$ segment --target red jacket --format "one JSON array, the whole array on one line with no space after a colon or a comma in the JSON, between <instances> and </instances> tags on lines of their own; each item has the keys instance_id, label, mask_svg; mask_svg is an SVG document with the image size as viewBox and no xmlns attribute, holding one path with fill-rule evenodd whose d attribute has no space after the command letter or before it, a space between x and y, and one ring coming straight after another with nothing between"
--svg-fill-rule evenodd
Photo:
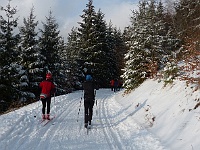
<instances>
[{"instance_id":1,"label":"red jacket","mask_svg":"<svg viewBox=\"0 0 200 150\"><path fill-rule=\"evenodd\" d=\"M42 99L49 97L51 97L51 94L54 93L55 93L55 85L53 84L54 83L48 80L44 80L46 81L42 81L39 85L39 86L41 89L41 91L40 98L44 98Z\"/></svg>"},{"instance_id":2,"label":"red jacket","mask_svg":"<svg viewBox=\"0 0 200 150\"><path fill-rule=\"evenodd\" d=\"M110 83L111 86L114 86L114 80L111 80Z\"/></svg>"}]
</instances>

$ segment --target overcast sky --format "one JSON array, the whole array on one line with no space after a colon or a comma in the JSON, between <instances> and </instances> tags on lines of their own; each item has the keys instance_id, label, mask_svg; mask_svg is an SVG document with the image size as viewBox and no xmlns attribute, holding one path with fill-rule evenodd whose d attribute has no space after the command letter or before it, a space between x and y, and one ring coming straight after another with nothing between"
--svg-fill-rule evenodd
<instances>
[{"instance_id":1,"label":"overcast sky","mask_svg":"<svg viewBox=\"0 0 200 150\"><path fill-rule=\"evenodd\" d=\"M38 27L41 27L41 21L45 22L45 16L48 16L50 9L51 11L52 9L53 15L56 19L56 20L59 25L59 30L61 31L61 35L65 37L66 38L68 34L71 30L73 26L78 27L79 26L77 22L81 21L81 17L79 16L83 14L83 10L86 9L86 4L88 4L88 0L12 0L11 3L11 7L17 7L18 12L16 16L16 17L19 16L19 25L22 25L22 21L24 17L27 18L30 13L30 9L31 9L33 5L35 9L34 12L35 17L36 15L36 21L40 21ZM130 22L131 10L133 10L137 9L138 3L139 0L93 0L93 4L96 12L100 9L105 15L105 19L108 24L110 20L111 20L114 26L123 30L125 26L127 26ZM8 0L0 0L0 5L4 7L8 4Z\"/></svg>"},{"instance_id":2,"label":"overcast sky","mask_svg":"<svg viewBox=\"0 0 200 150\"><path fill-rule=\"evenodd\" d=\"M34 6L34 14L36 17L36 21L40 21L37 28L42 28L42 26L41 22L46 22L45 17L49 15L49 11L51 10L56 20L59 25L60 34L66 39L72 28L73 27L79 27L79 25L80 24L76 23L81 21L81 19L80 15L84 14L83 13L83 10L86 9L86 4L88 4L88 0L11 0L11 7L17 7L18 12L16 16L17 18L19 15L19 26L23 26L23 21L22 21L24 17L27 18L30 14L31 7ZM104 13L106 22L109 23L111 19L113 26L114 26L121 29L123 31L124 27L129 25L130 23L130 17L133 13L130 11L137 9L139 0L93 0L93 4L96 12L100 9ZM8 4L8 0L0 0L0 6L4 7ZM161 1L168 2L173 2L178 0L163 0ZM172 8L172 5L167 6L171 8Z\"/></svg>"}]
</instances>

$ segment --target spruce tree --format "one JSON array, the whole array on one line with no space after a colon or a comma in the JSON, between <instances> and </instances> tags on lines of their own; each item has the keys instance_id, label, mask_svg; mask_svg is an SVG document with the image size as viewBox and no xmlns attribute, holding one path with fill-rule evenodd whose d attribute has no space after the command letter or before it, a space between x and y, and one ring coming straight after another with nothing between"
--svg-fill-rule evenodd
<instances>
[{"instance_id":1,"label":"spruce tree","mask_svg":"<svg viewBox=\"0 0 200 150\"><path fill-rule=\"evenodd\" d=\"M173 52L175 53L177 49L179 44L179 40L173 37L169 26L167 26L163 20L163 16L164 18L162 3L156 4L155 0L149 1L143 1L139 3L139 10L134 12L133 10L133 16L131 20L132 25L127 29L126 33L129 32L129 38L127 38L127 45L129 48L128 52L125 57L126 61L126 68L125 66L123 77L125 81L125 85L127 89L133 89L142 83L146 78L150 76L154 76L159 69L163 68L168 61L169 61L172 56Z\"/></svg>"},{"instance_id":2,"label":"spruce tree","mask_svg":"<svg viewBox=\"0 0 200 150\"><path fill-rule=\"evenodd\" d=\"M115 38L113 25L111 21L110 21L108 25L107 26L106 41L108 49L108 53L106 54L107 56L107 61L106 59L107 64L109 64L109 66L108 66L110 75L109 80L111 80L117 78L118 76L116 68L117 62L115 61L117 61L115 48L116 42Z\"/></svg>"},{"instance_id":3,"label":"spruce tree","mask_svg":"<svg viewBox=\"0 0 200 150\"><path fill-rule=\"evenodd\" d=\"M127 39L126 43L128 47L128 51L125 55L125 68L123 69L124 73L122 77L124 81L124 87L128 90L134 89L135 88L144 81L145 72L146 68L146 64L145 55L146 57L148 51L146 51L144 42L146 41L146 36L145 38L147 27L146 4L145 0L144 2L139 2L139 10L137 11L132 11L133 14L131 18L131 25L127 28L126 29L126 33L128 33L127 37L125 38Z\"/></svg>"},{"instance_id":4,"label":"spruce tree","mask_svg":"<svg viewBox=\"0 0 200 150\"><path fill-rule=\"evenodd\" d=\"M60 91L57 92L59 95L62 94L68 93L72 91L71 86L71 84L68 79L68 62L66 58L66 53L67 55L66 50L67 52L66 47L66 43L64 42L64 38L61 38L59 42L58 48L59 46L58 54L59 58L57 64L58 68L56 69L58 70L56 74L57 75L55 80L58 86Z\"/></svg>"},{"instance_id":5,"label":"spruce tree","mask_svg":"<svg viewBox=\"0 0 200 150\"><path fill-rule=\"evenodd\" d=\"M108 79L119 79L122 72L121 70L124 66L124 56L126 49L125 43L124 43L121 31L114 27L113 26L112 22L110 21L107 27L106 42L108 46L109 52L108 54L107 52L107 62L109 65L110 78Z\"/></svg>"},{"instance_id":6,"label":"spruce tree","mask_svg":"<svg viewBox=\"0 0 200 150\"><path fill-rule=\"evenodd\" d=\"M26 81L24 75L23 83L21 89L23 92L22 91L22 96L26 99L34 98L37 96L39 96L38 85L39 83L42 79L42 63L40 60L41 55L40 54L38 44L37 36L37 32L35 31L38 24L38 21L35 21L34 11L34 7L32 7L29 16L23 20L24 26L21 26L20 29L20 37L21 35L20 42L20 51L21 49L20 58L20 63L24 68L26 70L27 74Z\"/></svg>"},{"instance_id":7,"label":"spruce tree","mask_svg":"<svg viewBox=\"0 0 200 150\"><path fill-rule=\"evenodd\" d=\"M94 28L96 13L94 9L93 2L92 0L89 0L88 4L86 4L86 9L83 10L84 15L81 15L82 21L83 22L79 22L80 27L78 29L78 33L80 40L80 53L79 57L80 61L79 62L82 72L82 79L79 79L83 81L84 79L84 74L89 73L87 72L91 73L93 68L94 68L94 64L93 59L94 55L94 46L95 32Z\"/></svg>"},{"instance_id":8,"label":"spruce tree","mask_svg":"<svg viewBox=\"0 0 200 150\"><path fill-rule=\"evenodd\" d=\"M125 43L123 39L123 34L122 36L121 30L117 30L117 28L114 28L113 34L114 36L114 42L115 40L114 49L113 58L115 58L114 69L115 67L114 71L116 72L115 74L116 78L121 80L120 77L123 74L122 69L123 67L124 69L124 56L127 51Z\"/></svg>"},{"instance_id":9,"label":"spruce tree","mask_svg":"<svg viewBox=\"0 0 200 150\"><path fill-rule=\"evenodd\" d=\"M43 29L40 29L41 35L39 39L39 43L41 54L43 57L44 64L43 69L43 78L45 79L46 72L49 71L53 74L53 78L55 82L57 82L59 88L60 86L59 80L60 74L60 59L59 52L63 47L62 37L59 35L60 31L58 29L58 24L57 24L55 19L52 15L52 11L50 11L48 17L46 17L46 22L42 22L43 26Z\"/></svg>"},{"instance_id":10,"label":"spruce tree","mask_svg":"<svg viewBox=\"0 0 200 150\"><path fill-rule=\"evenodd\" d=\"M67 78L68 86L72 89L70 90L79 89L81 88L81 84L79 80L82 76L82 72L80 70L79 58L80 54L79 47L79 40L77 30L78 29L73 27L71 30L71 31L68 36L65 52L61 53L63 54L62 57L64 59L62 59L64 63L66 68L65 71L66 76L67 74Z\"/></svg>"},{"instance_id":11,"label":"spruce tree","mask_svg":"<svg viewBox=\"0 0 200 150\"><path fill-rule=\"evenodd\" d=\"M92 0L89 0L89 2L86 6L87 8L83 10L84 14L82 16L81 14L82 22L78 23L81 25L78 29L78 33L80 40L80 57L79 55L81 66L82 71L83 69L83 74L89 73L93 75L95 81L99 82L99 83L101 87L108 87L109 85L109 80L119 75L118 70L119 72L119 68L115 65L117 65L117 52L116 48L117 46L115 38L112 34L113 34L113 29L108 29L106 23L104 19L104 15L101 11L100 8L97 13L95 12L94 7L92 3Z\"/></svg>"},{"instance_id":12,"label":"spruce tree","mask_svg":"<svg viewBox=\"0 0 200 150\"><path fill-rule=\"evenodd\" d=\"M107 27L106 23L104 19L104 15L101 11L100 8L96 15L95 19L94 30L95 30L94 33L93 46L93 61L94 65L93 72L96 79L97 80L98 78L98 81L101 87L107 87L109 83L109 79L111 76L111 71L109 67L110 65L109 58L110 49L109 49L106 37L107 31Z\"/></svg>"},{"instance_id":13,"label":"spruce tree","mask_svg":"<svg viewBox=\"0 0 200 150\"><path fill-rule=\"evenodd\" d=\"M5 7L1 7L1 14L5 13L5 15L0 15L0 59L1 57L0 64L0 90L1 92L0 96L0 100L6 101L10 105L12 101L17 100L19 92L18 91L18 80L19 76L20 76L16 66L18 66L17 62L18 58L18 52L17 45L19 37L19 35L18 34L14 34L14 30L16 29L18 22L18 18L15 18L16 12L17 14L17 10L16 8L12 8L9 1L8 5Z\"/></svg>"}]
</instances>

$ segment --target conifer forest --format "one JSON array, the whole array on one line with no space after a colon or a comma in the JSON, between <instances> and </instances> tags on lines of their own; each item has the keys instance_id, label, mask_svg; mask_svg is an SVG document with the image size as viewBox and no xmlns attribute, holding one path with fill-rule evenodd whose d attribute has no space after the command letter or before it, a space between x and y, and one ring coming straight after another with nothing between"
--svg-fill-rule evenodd
<instances>
[{"instance_id":1,"label":"conifer forest","mask_svg":"<svg viewBox=\"0 0 200 150\"><path fill-rule=\"evenodd\" d=\"M130 11L130 22L124 29L120 29L111 22L106 22L104 13L93 5L93 1L89 0L80 16L81 21L77 23L79 27L73 27L67 37L61 37L59 29L59 25L52 11L49 11L45 20L38 20L34 13L34 5L27 14L27 18L23 18L23 25L19 27L19 19L17 7L12 6L12 1L8 0L7 6L0 6L0 105L0 113L37 101L40 93L38 85L45 77L47 72L51 72L53 76L53 81L56 85L56 95L66 94L76 90L80 90L86 74L88 73L92 75L94 81L98 84L100 88L110 88L110 80L117 79L123 81L123 87L128 92L136 88L148 78L154 78L163 80L165 84L170 84L175 79L185 80L189 83L194 83L200 89L200 79L188 76L185 72L190 71L200 70L200 0L177 0L176 2L155 0L140 0L138 4L138 9ZM42 22L42 28L38 28L38 22Z\"/></svg>"}]
</instances>

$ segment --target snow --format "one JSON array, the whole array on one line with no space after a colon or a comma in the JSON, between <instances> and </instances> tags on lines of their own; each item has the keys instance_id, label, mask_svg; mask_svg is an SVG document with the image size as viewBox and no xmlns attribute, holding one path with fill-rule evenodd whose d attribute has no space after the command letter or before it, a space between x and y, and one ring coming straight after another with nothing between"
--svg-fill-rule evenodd
<instances>
[{"instance_id":1,"label":"snow","mask_svg":"<svg viewBox=\"0 0 200 150\"><path fill-rule=\"evenodd\" d=\"M83 124L83 95L82 91L77 91L73 93L52 98L51 111L51 115L56 117L45 126L40 125L41 113L41 102L39 101L9 113L0 116L0 150L71 150L69 149L77 150L92 150L96 149L101 150L184 150L198 150L200 145L199 139L200 133L200 125L199 108L193 109L200 97L200 92L193 90L192 86L188 86L182 81L176 81L171 85L164 87L164 83L156 80L148 79L135 90L128 94L124 94L123 90L115 93L108 89L99 89L96 94L97 105L95 104L92 124L92 128L88 133Z\"/></svg>"}]
</instances>

